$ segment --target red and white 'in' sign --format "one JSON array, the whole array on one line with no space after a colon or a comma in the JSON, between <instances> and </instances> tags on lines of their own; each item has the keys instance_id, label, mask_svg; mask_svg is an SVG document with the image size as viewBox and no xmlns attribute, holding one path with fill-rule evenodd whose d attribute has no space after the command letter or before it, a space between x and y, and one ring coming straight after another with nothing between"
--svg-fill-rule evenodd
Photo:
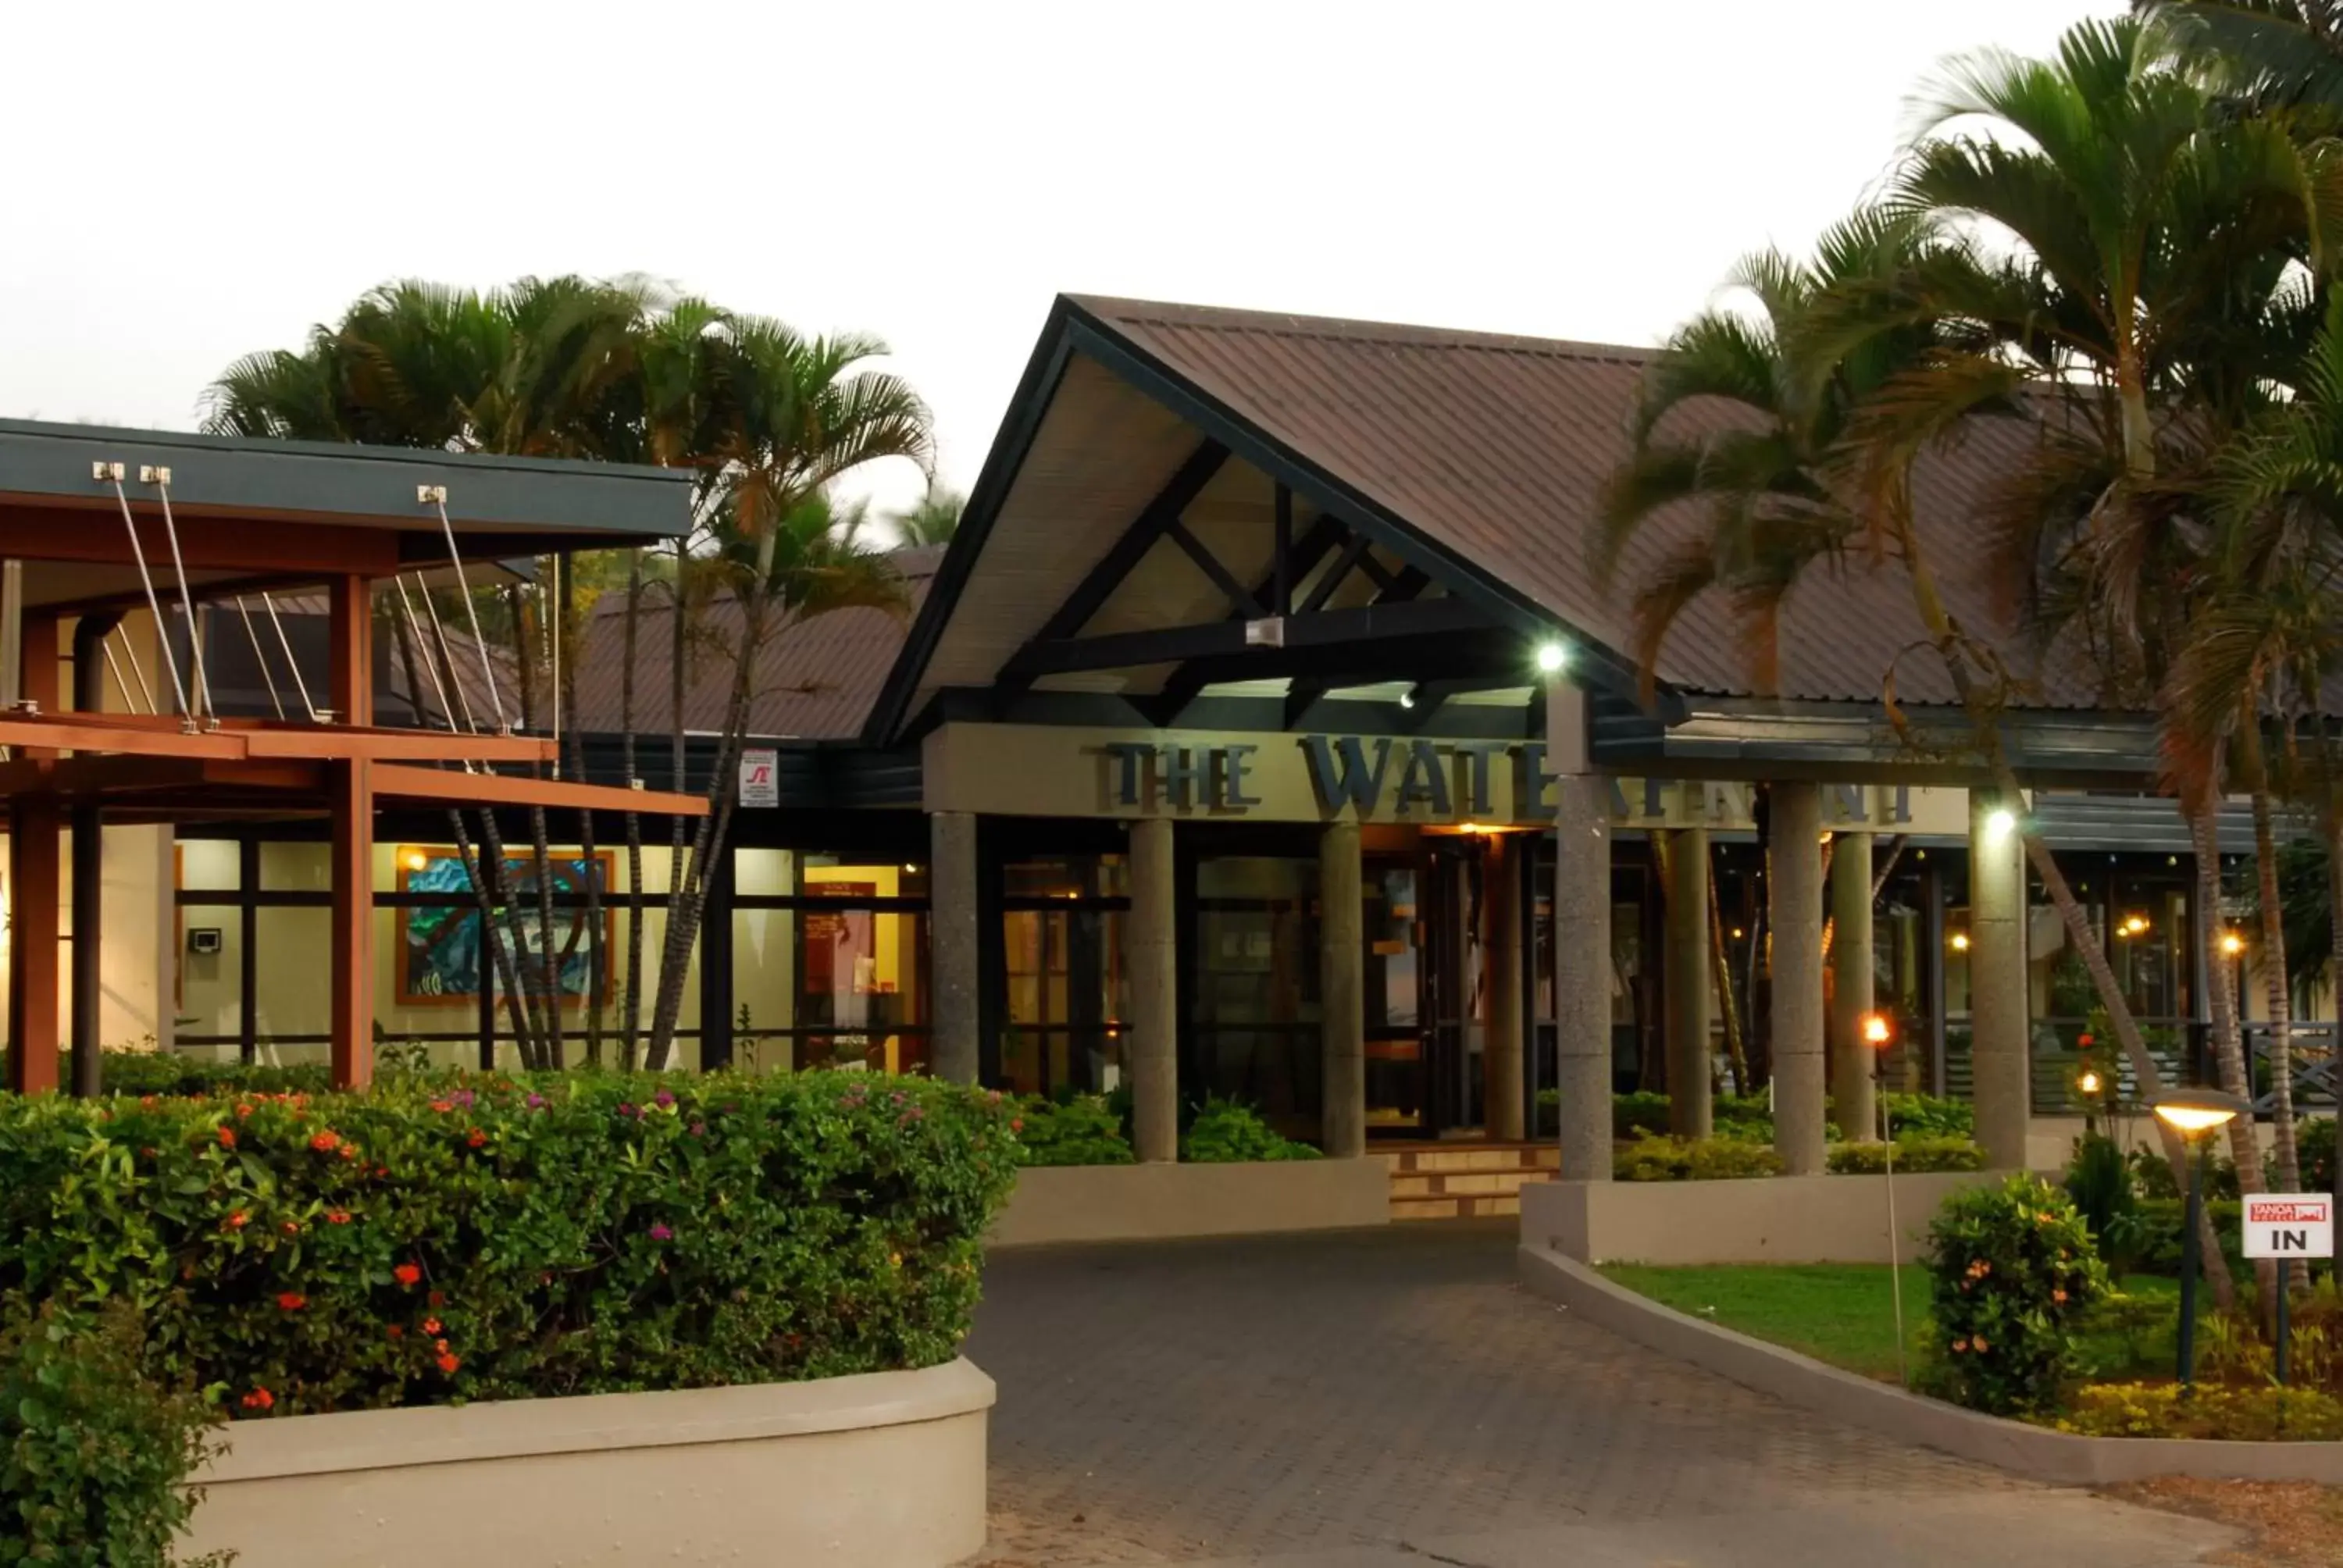
<instances>
[{"instance_id":1,"label":"red and white 'in' sign","mask_svg":"<svg viewBox=\"0 0 2343 1568\"><path fill-rule=\"evenodd\" d=\"M2244 1255L2249 1258L2326 1258L2334 1254L2333 1202L2328 1194L2260 1194L2243 1199Z\"/></svg>"}]
</instances>

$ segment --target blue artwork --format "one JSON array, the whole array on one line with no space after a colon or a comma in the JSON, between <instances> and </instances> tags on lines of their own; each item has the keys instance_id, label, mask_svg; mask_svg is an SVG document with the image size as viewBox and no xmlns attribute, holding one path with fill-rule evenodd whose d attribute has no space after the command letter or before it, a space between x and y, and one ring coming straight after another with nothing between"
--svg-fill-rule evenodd
<instances>
[{"instance_id":1,"label":"blue artwork","mask_svg":"<svg viewBox=\"0 0 2343 1568\"><path fill-rule=\"evenodd\" d=\"M452 901L437 906L402 906L398 911L397 991L401 1005L477 1002L482 991L480 917L462 857L453 850L407 848L399 850L401 892L443 896ZM507 857L503 889L513 908L498 911L498 933L509 945L517 924L527 953L520 965L525 986L544 989L548 971L558 974L558 995L573 1006L587 1000L592 981L593 955L583 898L590 878L598 890L608 890L614 858L599 852L591 860L577 856L558 857L550 862L556 902L549 955L538 900L537 862L531 858ZM604 1000L609 998L608 961L612 916L607 906L603 911Z\"/></svg>"}]
</instances>

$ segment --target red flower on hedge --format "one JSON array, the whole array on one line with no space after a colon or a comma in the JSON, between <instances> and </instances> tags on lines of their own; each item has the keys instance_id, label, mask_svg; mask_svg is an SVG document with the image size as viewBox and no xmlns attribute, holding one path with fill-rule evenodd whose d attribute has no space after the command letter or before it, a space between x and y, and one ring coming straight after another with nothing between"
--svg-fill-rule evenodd
<instances>
[{"instance_id":1,"label":"red flower on hedge","mask_svg":"<svg viewBox=\"0 0 2343 1568\"><path fill-rule=\"evenodd\" d=\"M423 1330L427 1335L437 1336L441 1332L442 1325L439 1320L435 1317L429 1317L425 1320L422 1325Z\"/></svg>"},{"instance_id":2,"label":"red flower on hedge","mask_svg":"<svg viewBox=\"0 0 2343 1568\"><path fill-rule=\"evenodd\" d=\"M217 1141L220 1146L226 1149L233 1149L236 1147L236 1136L233 1130L223 1124L217 1130Z\"/></svg>"},{"instance_id":3,"label":"red flower on hedge","mask_svg":"<svg viewBox=\"0 0 2343 1568\"><path fill-rule=\"evenodd\" d=\"M351 1222L352 1217L347 1211L336 1210L328 1212L326 1217L329 1224L337 1226L346 1225Z\"/></svg>"},{"instance_id":4,"label":"red flower on hedge","mask_svg":"<svg viewBox=\"0 0 2343 1568\"><path fill-rule=\"evenodd\" d=\"M266 1387L256 1387L242 1397L239 1402L246 1410L266 1410L272 1408L275 1402L273 1394Z\"/></svg>"},{"instance_id":5,"label":"red flower on hedge","mask_svg":"<svg viewBox=\"0 0 2343 1568\"><path fill-rule=\"evenodd\" d=\"M467 1141L469 1147L475 1149L484 1146L488 1140L488 1136L484 1131L476 1128L470 1133Z\"/></svg>"},{"instance_id":6,"label":"red flower on hedge","mask_svg":"<svg viewBox=\"0 0 2343 1568\"><path fill-rule=\"evenodd\" d=\"M437 1359L437 1364L444 1374L452 1375L458 1370L461 1364L460 1358L451 1353L441 1353Z\"/></svg>"},{"instance_id":7,"label":"red flower on hedge","mask_svg":"<svg viewBox=\"0 0 2343 1568\"><path fill-rule=\"evenodd\" d=\"M286 1292L277 1295L277 1302L280 1309L288 1312L297 1312L305 1308L307 1302L306 1296L298 1292Z\"/></svg>"},{"instance_id":8,"label":"red flower on hedge","mask_svg":"<svg viewBox=\"0 0 2343 1568\"><path fill-rule=\"evenodd\" d=\"M429 1109L435 1112L443 1113L451 1112L454 1108L452 1101L444 1100L430 1101Z\"/></svg>"},{"instance_id":9,"label":"red flower on hedge","mask_svg":"<svg viewBox=\"0 0 2343 1568\"><path fill-rule=\"evenodd\" d=\"M393 1271L394 1277L401 1285L411 1288L418 1282L421 1277L421 1269L411 1261L395 1266Z\"/></svg>"},{"instance_id":10,"label":"red flower on hedge","mask_svg":"<svg viewBox=\"0 0 2343 1568\"><path fill-rule=\"evenodd\" d=\"M427 1293L427 1302L429 1306L436 1309L444 1306L446 1302L446 1297L443 1292L436 1289Z\"/></svg>"},{"instance_id":11,"label":"red flower on hedge","mask_svg":"<svg viewBox=\"0 0 2343 1568\"><path fill-rule=\"evenodd\" d=\"M243 1211L237 1211L230 1213L225 1221L226 1228L232 1230L240 1230L246 1227L249 1220L248 1214Z\"/></svg>"},{"instance_id":12,"label":"red flower on hedge","mask_svg":"<svg viewBox=\"0 0 2343 1568\"><path fill-rule=\"evenodd\" d=\"M314 1151L321 1152L331 1152L339 1147L341 1141L338 1135L328 1128L318 1132L309 1140L309 1147Z\"/></svg>"},{"instance_id":13,"label":"red flower on hedge","mask_svg":"<svg viewBox=\"0 0 2343 1568\"><path fill-rule=\"evenodd\" d=\"M387 1325L387 1332L388 1337L394 1340L402 1339L404 1332L403 1325L396 1323Z\"/></svg>"}]
</instances>

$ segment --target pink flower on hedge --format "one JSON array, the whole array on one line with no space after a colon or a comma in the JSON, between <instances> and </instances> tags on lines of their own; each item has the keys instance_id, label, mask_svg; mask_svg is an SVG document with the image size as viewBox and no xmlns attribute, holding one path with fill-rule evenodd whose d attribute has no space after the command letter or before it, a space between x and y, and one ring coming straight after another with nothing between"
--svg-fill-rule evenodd
<instances>
[{"instance_id":1,"label":"pink flower on hedge","mask_svg":"<svg viewBox=\"0 0 2343 1568\"><path fill-rule=\"evenodd\" d=\"M541 1110L548 1104L545 1097L540 1094L533 1092L526 1097L525 1105L531 1110Z\"/></svg>"},{"instance_id":2,"label":"pink flower on hedge","mask_svg":"<svg viewBox=\"0 0 2343 1568\"><path fill-rule=\"evenodd\" d=\"M663 1108L672 1107L676 1103L675 1096L668 1089L660 1088L654 1096L655 1102Z\"/></svg>"},{"instance_id":3,"label":"pink flower on hedge","mask_svg":"<svg viewBox=\"0 0 2343 1568\"><path fill-rule=\"evenodd\" d=\"M689 1131L690 1135L696 1137L704 1136L706 1130L705 1122L696 1121L690 1125Z\"/></svg>"},{"instance_id":4,"label":"pink flower on hedge","mask_svg":"<svg viewBox=\"0 0 2343 1568\"><path fill-rule=\"evenodd\" d=\"M477 1097L474 1091L468 1089L459 1091L452 1097L455 1103L468 1110L473 1108L477 1102Z\"/></svg>"},{"instance_id":5,"label":"pink flower on hedge","mask_svg":"<svg viewBox=\"0 0 2343 1568\"><path fill-rule=\"evenodd\" d=\"M648 1229L649 1237L656 1241L663 1242L672 1239L673 1231L664 1223L655 1223Z\"/></svg>"},{"instance_id":6,"label":"pink flower on hedge","mask_svg":"<svg viewBox=\"0 0 2343 1568\"><path fill-rule=\"evenodd\" d=\"M637 1107L630 1102L620 1102L617 1108L617 1113L622 1116L632 1118L639 1114Z\"/></svg>"}]
</instances>

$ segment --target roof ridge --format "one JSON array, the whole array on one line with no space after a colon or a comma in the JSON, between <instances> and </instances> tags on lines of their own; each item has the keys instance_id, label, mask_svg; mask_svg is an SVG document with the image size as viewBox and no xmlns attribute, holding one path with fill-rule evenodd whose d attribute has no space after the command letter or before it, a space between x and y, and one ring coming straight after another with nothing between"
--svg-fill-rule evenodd
<instances>
[{"instance_id":1,"label":"roof ridge","mask_svg":"<svg viewBox=\"0 0 2343 1568\"><path fill-rule=\"evenodd\" d=\"M1222 331L1254 331L1298 339L1346 342L1383 342L1432 349L1532 355L1546 357L1640 366L1651 362L1657 348L1422 325L1096 296L1071 295L1066 297L1085 310L1115 323Z\"/></svg>"}]
</instances>

